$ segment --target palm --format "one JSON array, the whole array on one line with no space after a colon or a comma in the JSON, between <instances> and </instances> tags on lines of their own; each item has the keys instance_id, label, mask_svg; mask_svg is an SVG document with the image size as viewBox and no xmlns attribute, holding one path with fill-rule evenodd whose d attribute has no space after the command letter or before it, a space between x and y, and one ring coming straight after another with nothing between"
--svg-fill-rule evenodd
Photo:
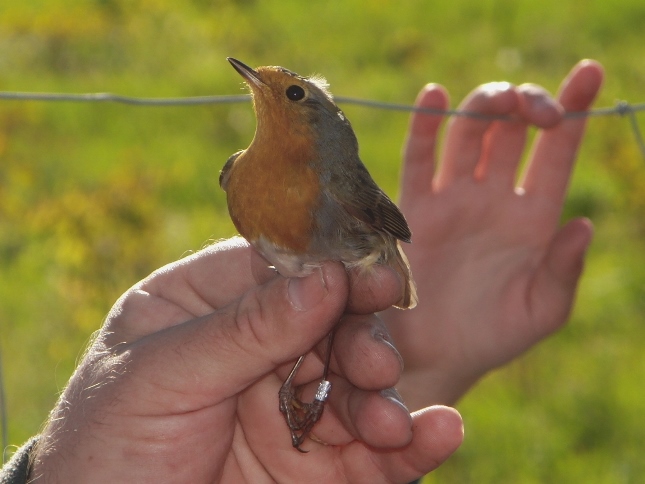
<instances>
[{"instance_id":1,"label":"palm","mask_svg":"<svg viewBox=\"0 0 645 484\"><path fill-rule=\"evenodd\" d=\"M489 183L463 182L435 195L428 202L427 211L409 210L409 219L414 231L414 244L407 251L413 268L426 267L430 270L414 272L422 296L418 312L403 313L401 317L416 318L422 313L430 314L434 334L425 343L439 347L426 349L428 354L439 355L474 366L486 362L487 366L496 366L518 354L534 341L554 328L568 309L549 303L544 308L531 303L540 297L537 278L544 269L544 261L557 228L558 211L528 195L518 195L511 188Z\"/></svg>"},{"instance_id":2,"label":"palm","mask_svg":"<svg viewBox=\"0 0 645 484\"><path fill-rule=\"evenodd\" d=\"M465 383L452 390L426 396L434 401L453 402L483 373L510 360L562 325L570 310L586 247L591 237L591 225L580 218L558 229L558 222L572 166L584 128L583 120L561 120L560 107L534 86L514 87L496 84L477 89L462 105L462 109L489 114L514 116L515 122L495 122L463 118L453 119L447 129L442 160L435 173L435 138L440 120L435 117L414 116L406 149L401 205L413 232L413 244L405 247L418 287L420 307L408 313L390 311L387 315L390 328L410 370L404 374L402 388L406 389L406 377L419 379L407 387L414 387L430 374L441 372ZM600 86L602 71L595 63L579 65L563 85L559 100L566 112L587 110ZM549 129L538 135L519 189L515 188L519 162L525 145L527 124ZM439 87L430 87L424 92L419 102L425 107L446 108L447 96ZM414 406L428 404L415 397Z\"/></svg>"}]
</instances>

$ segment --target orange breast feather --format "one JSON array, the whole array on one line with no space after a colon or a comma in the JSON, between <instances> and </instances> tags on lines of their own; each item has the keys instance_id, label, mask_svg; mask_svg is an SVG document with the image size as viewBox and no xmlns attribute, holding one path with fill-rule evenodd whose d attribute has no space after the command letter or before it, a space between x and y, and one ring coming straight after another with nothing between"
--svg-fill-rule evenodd
<instances>
[{"instance_id":1,"label":"orange breast feather","mask_svg":"<svg viewBox=\"0 0 645 484\"><path fill-rule=\"evenodd\" d=\"M256 149L258 145L268 147L263 143L254 143L236 160L231 172L227 193L229 209L232 219L240 234L253 244L261 235L278 247L298 253L305 253L308 249L315 222L315 211L319 202L320 188L318 176L311 166L312 154L309 144L297 138L291 137L289 146L271 147L274 149L263 149L261 153Z\"/></svg>"}]
</instances>

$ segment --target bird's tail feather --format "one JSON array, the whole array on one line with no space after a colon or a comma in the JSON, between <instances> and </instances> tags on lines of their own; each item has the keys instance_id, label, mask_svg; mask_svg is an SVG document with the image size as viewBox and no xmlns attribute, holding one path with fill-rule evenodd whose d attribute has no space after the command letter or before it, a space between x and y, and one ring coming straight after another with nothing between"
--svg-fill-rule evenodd
<instances>
[{"instance_id":1,"label":"bird's tail feather","mask_svg":"<svg viewBox=\"0 0 645 484\"><path fill-rule=\"evenodd\" d=\"M389 259L389 264L395 271L401 275L403 282L403 292L401 298L394 306L401 309L412 309L417 305L418 301L416 286L414 282L409 262L398 240L396 244L396 249Z\"/></svg>"}]
</instances>

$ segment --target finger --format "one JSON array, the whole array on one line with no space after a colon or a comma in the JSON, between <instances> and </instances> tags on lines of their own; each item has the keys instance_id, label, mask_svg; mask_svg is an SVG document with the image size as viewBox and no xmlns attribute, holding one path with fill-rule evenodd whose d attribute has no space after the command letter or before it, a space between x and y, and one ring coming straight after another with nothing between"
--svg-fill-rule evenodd
<instances>
[{"instance_id":1,"label":"finger","mask_svg":"<svg viewBox=\"0 0 645 484\"><path fill-rule=\"evenodd\" d=\"M349 270L350 284L350 292L345 314L335 328L331 366L331 370L348 378L361 388L374 389L386 388L395 384L399 377L402 366L402 359L395 347L383 322L373 314L388 308L400 298L401 284L399 276L388 266L375 266L371 271ZM307 355L294 380L295 386L304 385L304 398L313 398L319 381L328 347L328 338L323 338L316 346L316 351ZM278 369L278 373L284 380L292 368L294 362L289 362ZM367 372L361 369L370 368Z\"/></svg>"},{"instance_id":2,"label":"finger","mask_svg":"<svg viewBox=\"0 0 645 484\"><path fill-rule=\"evenodd\" d=\"M485 137L482 160L478 166L475 175L479 179L486 177L496 180L503 186L510 188L514 187L517 171L526 143L528 125L533 125L544 128L553 126L561 120L563 111L560 105L541 87L530 84L523 84L517 88L519 99L516 113L512 113L514 119L510 121L494 123Z\"/></svg>"},{"instance_id":3,"label":"finger","mask_svg":"<svg viewBox=\"0 0 645 484\"><path fill-rule=\"evenodd\" d=\"M376 312L382 311L390 307L400 299L403 283L399 275L390 266L377 265L367 271L357 268L349 271L350 281L350 294L346 312L353 314L370 314Z\"/></svg>"},{"instance_id":4,"label":"finger","mask_svg":"<svg viewBox=\"0 0 645 484\"><path fill-rule=\"evenodd\" d=\"M334 359L332 368L334 372L341 375L357 388L368 390L379 390L394 386L399 380L403 367L402 357L396 349L390 336L382 320L375 316L355 316L349 315L344 317L336 329L333 351Z\"/></svg>"},{"instance_id":5,"label":"finger","mask_svg":"<svg viewBox=\"0 0 645 484\"><path fill-rule=\"evenodd\" d=\"M367 391L356 388L343 378L332 378L333 389L327 415L323 417L315 431L317 437L324 442L333 445L345 445L355 440L359 441L373 448L398 448L406 445L412 440L412 422L409 411L402 402L400 395L392 388L379 391Z\"/></svg>"},{"instance_id":6,"label":"finger","mask_svg":"<svg viewBox=\"0 0 645 484\"><path fill-rule=\"evenodd\" d=\"M526 83L521 85L517 88L520 98L519 114L524 122L542 129L548 129L557 125L562 119L564 110L560 103L555 100L551 94L542 87L531 83Z\"/></svg>"},{"instance_id":7,"label":"finger","mask_svg":"<svg viewBox=\"0 0 645 484\"><path fill-rule=\"evenodd\" d=\"M194 318L208 314L238 298L249 289L276 276L276 272L268 267L268 263L240 237L235 237L210 246L192 255L161 268L133 287L118 300L111 310L102 329L105 344L110 347L114 344L129 343L141 337ZM221 274L226 274L226 279L221 278Z\"/></svg>"},{"instance_id":8,"label":"finger","mask_svg":"<svg viewBox=\"0 0 645 484\"><path fill-rule=\"evenodd\" d=\"M134 384L132 390L147 396L166 391L183 395L182 412L192 405L211 405L222 399L236 394L261 377L272 371L279 365L305 353L328 333L343 312L348 294L348 280L344 267L337 263L327 263L307 277L287 279L279 277L250 290L236 301L213 314L177 325L142 339L130 346L124 354ZM159 406L169 405L159 400Z\"/></svg>"},{"instance_id":9,"label":"finger","mask_svg":"<svg viewBox=\"0 0 645 484\"><path fill-rule=\"evenodd\" d=\"M241 237L233 237L210 246L193 255L178 261L154 273L141 284L140 288L153 296L157 296L187 309L195 316L207 314L214 309L224 306L252 287L265 282L276 275L275 271L269 268L269 263L264 259ZM222 284L222 274L226 274L226 283ZM186 287L190 287L193 291L185 291Z\"/></svg>"},{"instance_id":10,"label":"finger","mask_svg":"<svg viewBox=\"0 0 645 484\"><path fill-rule=\"evenodd\" d=\"M529 298L534 330L538 332L536 336L543 337L558 329L568 318L573 302L578 283L583 267L585 254L593 236L593 229L590 221L586 219L574 219L560 229L554 238L542 263L537 272L530 288Z\"/></svg>"},{"instance_id":11,"label":"finger","mask_svg":"<svg viewBox=\"0 0 645 484\"><path fill-rule=\"evenodd\" d=\"M418 196L428 193L434 173L438 130L444 117L440 115L414 112L411 117L408 135L403 148L403 160L401 198L402 205L413 202ZM446 110L449 104L448 93L442 86L435 84L428 84L421 90L415 102L416 107L438 110Z\"/></svg>"},{"instance_id":12,"label":"finger","mask_svg":"<svg viewBox=\"0 0 645 484\"><path fill-rule=\"evenodd\" d=\"M348 381L353 386L361 390L377 391L392 387L399 381L403 368L403 359L394 344L383 321L375 315L344 315L334 330L333 349L330 368L333 373ZM323 363L328 347L328 339L324 338L316 347L316 355L309 354L300 368L294 380L294 385L301 387L304 401L312 400L317 389L323 369ZM278 370L279 377L283 380L292 368L292 361Z\"/></svg>"},{"instance_id":13,"label":"finger","mask_svg":"<svg viewBox=\"0 0 645 484\"><path fill-rule=\"evenodd\" d=\"M434 406L412 414L412 438L410 443L404 447L394 448L388 451L375 450L355 442L345 447L342 458L348 472L347 481L352 482L409 482L422 476L439 467L463 442L463 424L460 416L456 410L446 407Z\"/></svg>"},{"instance_id":14,"label":"finger","mask_svg":"<svg viewBox=\"0 0 645 484\"><path fill-rule=\"evenodd\" d=\"M350 292L345 314L336 327L333 343L332 370L345 376L362 388L384 388L394 385L398 379L402 363L401 357L393 344L385 325L374 313L388 308L399 299L401 291L401 280L394 270L386 266L376 266L369 271L349 270ZM297 374L294 384L299 385L319 379L329 343L325 337L317 346L315 354L308 355ZM278 370L285 379L292 366L291 362ZM374 363L361 361L364 356L383 363L379 368ZM366 364L372 369L368 372L360 370ZM315 393L315 386L311 386L311 394ZM368 382L379 380L378 384ZM394 373L391 368L399 368Z\"/></svg>"},{"instance_id":15,"label":"finger","mask_svg":"<svg viewBox=\"0 0 645 484\"><path fill-rule=\"evenodd\" d=\"M474 173L481 156L484 137L494 121L490 119L481 119L468 116L455 116L450 121L448 125L442 163L437 174L437 187L443 187L463 177L472 177ZM504 116L516 110L520 99L513 85L506 83L489 83L475 89L460 105L459 110L481 115L496 116Z\"/></svg>"},{"instance_id":16,"label":"finger","mask_svg":"<svg viewBox=\"0 0 645 484\"><path fill-rule=\"evenodd\" d=\"M345 315L337 327L333 351L332 372L328 377L332 384L332 390L323 418L316 428L316 437L329 444L343 445L356 438L374 446L391 445L394 441L403 446L410 438L409 412L401 402L401 397L391 387L399 381L403 367L402 359L392 342L383 323L375 315L367 316ZM312 401L319 384L322 370L319 362L313 363L311 357L300 369L294 382L302 391L302 401ZM319 344L319 351L324 354L326 347L326 342ZM274 384L278 385L283 379L279 377Z\"/></svg>"},{"instance_id":17,"label":"finger","mask_svg":"<svg viewBox=\"0 0 645 484\"><path fill-rule=\"evenodd\" d=\"M344 445L358 438L370 446L379 447L403 446L410 440L411 434L409 411L401 402L401 397L391 387L399 380L402 369L400 356L390 341L383 323L374 316L345 315L335 331L333 371L328 377L332 385L330 396L321 419L314 428L314 441L322 441L330 445ZM249 411L252 405L256 412L247 411L246 414L259 413L266 416L252 417L259 419L274 419L281 423L274 431L283 438L284 444L289 440L283 420L267 413L267 409L258 407L258 402L271 395L270 411L275 409L275 390L283 381L283 377L274 374L262 381L260 391L257 384L251 389L252 395L245 393L240 402ZM320 380L321 366L318 360L315 364L301 366L294 383L302 392L300 398L305 402L312 402ZM307 443L304 450L312 450L316 445Z\"/></svg>"},{"instance_id":18,"label":"finger","mask_svg":"<svg viewBox=\"0 0 645 484\"><path fill-rule=\"evenodd\" d=\"M526 173L521 185L528 194L533 194L550 199L555 207L560 207L564 198L573 166L586 124L586 118L576 118L564 120L554 128L538 134ZM598 93L603 81L603 69L597 62L586 60L577 64L563 82L559 93L558 100L566 112L583 112L589 109Z\"/></svg>"}]
</instances>

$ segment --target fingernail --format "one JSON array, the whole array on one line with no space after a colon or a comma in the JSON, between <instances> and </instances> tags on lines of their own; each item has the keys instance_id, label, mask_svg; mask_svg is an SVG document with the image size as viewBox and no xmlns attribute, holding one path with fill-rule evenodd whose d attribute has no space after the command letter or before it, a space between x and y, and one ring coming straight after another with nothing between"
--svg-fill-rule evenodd
<instances>
[{"instance_id":1,"label":"fingernail","mask_svg":"<svg viewBox=\"0 0 645 484\"><path fill-rule=\"evenodd\" d=\"M395 403L404 409L409 413L409 409L407 407L403 402L403 400L401 396L393 386L392 388L388 388L380 391L381 396L386 399Z\"/></svg>"},{"instance_id":2,"label":"fingernail","mask_svg":"<svg viewBox=\"0 0 645 484\"><path fill-rule=\"evenodd\" d=\"M312 274L305 277L294 277L289 280L288 288L288 292L291 303L294 308L299 311L306 311L311 309L322 301L328 292L322 273L322 269L315 269Z\"/></svg>"},{"instance_id":3,"label":"fingernail","mask_svg":"<svg viewBox=\"0 0 645 484\"><path fill-rule=\"evenodd\" d=\"M396 348L387 333L385 333L378 328L372 328L372 337L378 342L387 346L397 357L400 363L401 371L403 371L404 367L404 363L403 359L401 355Z\"/></svg>"}]
</instances>

